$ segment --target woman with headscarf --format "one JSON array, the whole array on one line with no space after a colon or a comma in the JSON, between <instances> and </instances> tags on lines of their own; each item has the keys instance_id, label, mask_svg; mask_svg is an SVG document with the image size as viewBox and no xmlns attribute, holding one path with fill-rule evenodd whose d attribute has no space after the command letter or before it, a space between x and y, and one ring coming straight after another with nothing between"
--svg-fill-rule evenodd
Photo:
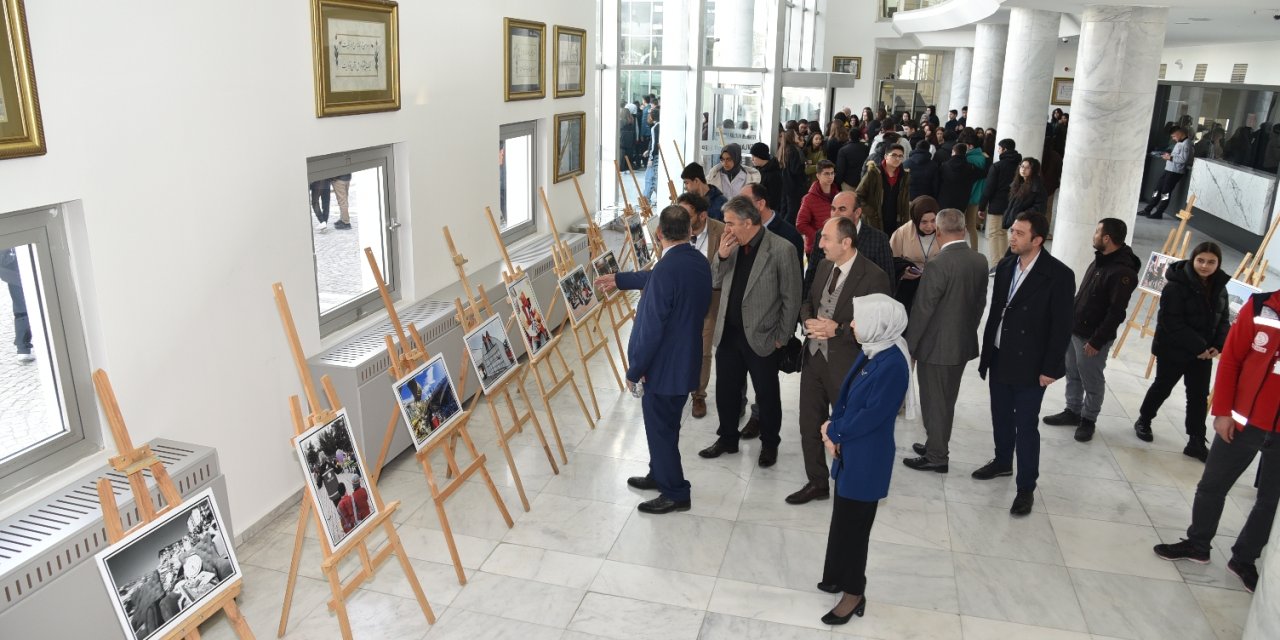
<instances>
[{"instance_id":1,"label":"woman with headscarf","mask_svg":"<svg viewBox=\"0 0 1280 640\"><path fill-rule=\"evenodd\" d=\"M742 147L736 143L731 143L723 148L720 155L720 162L711 168L706 177L708 184L717 187L724 195L727 200L739 195L743 188L750 183L760 182L760 173L753 167L742 164Z\"/></svg>"},{"instance_id":2,"label":"woman with headscarf","mask_svg":"<svg viewBox=\"0 0 1280 640\"><path fill-rule=\"evenodd\" d=\"M940 243L936 242L936 215L940 208L937 201L931 196L918 196L911 202L910 209L911 219L895 230L890 239L890 246L894 259L898 280L895 297L904 307L909 315L920 278L927 262L938 255L941 250Z\"/></svg>"},{"instance_id":3,"label":"woman with headscarf","mask_svg":"<svg viewBox=\"0 0 1280 640\"><path fill-rule=\"evenodd\" d=\"M823 592L843 595L835 607L821 618L824 624L841 625L865 612L866 567L869 539L879 500L887 496L895 454L894 425L899 409L907 398L909 415L914 415L914 397L909 392L909 353L902 335L907 325L907 313L900 303L883 293L853 298L853 321L850 325L863 350L843 383L829 420L821 428L824 444L833 458L831 473L836 489L822 581L816 586Z\"/></svg>"}]
</instances>

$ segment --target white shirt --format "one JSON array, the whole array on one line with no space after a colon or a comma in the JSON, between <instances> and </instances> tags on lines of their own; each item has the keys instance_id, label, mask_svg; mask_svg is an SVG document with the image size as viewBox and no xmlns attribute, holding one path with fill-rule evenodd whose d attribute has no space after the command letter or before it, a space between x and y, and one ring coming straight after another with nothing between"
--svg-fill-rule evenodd
<instances>
[{"instance_id":1,"label":"white shirt","mask_svg":"<svg viewBox=\"0 0 1280 640\"><path fill-rule=\"evenodd\" d=\"M947 242L940 247L940 251L945 249L949 246L959 243L965 243L968 241L964 239L958 239L960 240L955 240Z\"/></svg>"},{"instance_id":2,"label":"white shirt","mask_svg":"<svg viewBox=\"0 0 1280 640\"><path fill-rule=\"evenodd\" d=\"M709 238L709 225L706 225L701 233L694 234L691 240L691 244L701 253L705 255L706 253L706 249Z\"/></svg>"},{"instance_id":3,"label":"white shirt","mask_svg":"<svg viewBox=\"0 0 1280 640\"><path fill-rule=\"evenodd\" d=\"M857 257L857 252L855 248L852 256L848 260L843 263L836 265L836 268L839 269L839 275L836 281L836 289L838 290L845 282L853 264ZM826 286L829 288L831 286L829 278ZM834 270L832 274L833 276L835 274Z\"/></svg>"},{"instance_id":4,"label":"white shirt","mask_svg":"<svg viewBox=\"0 0 1280 640\"><path fill-rule=\"evenodd\" d=\"M1009 306L1009 302L1015 296L1018 289L1025 281L1026 276L1032 269L1035 265L1041 252L1037 251L1036 255L1027 266L1024 270L1022 267L1022 262L1020 258L1015 261L1015 270L1008 294L1004 306L1004 310L1000 324L997 328L997 332L995 336L995 345L997 349L1000 348L1000 339L1002 332L1004 318Z\"/></svg>"}]
</instances>

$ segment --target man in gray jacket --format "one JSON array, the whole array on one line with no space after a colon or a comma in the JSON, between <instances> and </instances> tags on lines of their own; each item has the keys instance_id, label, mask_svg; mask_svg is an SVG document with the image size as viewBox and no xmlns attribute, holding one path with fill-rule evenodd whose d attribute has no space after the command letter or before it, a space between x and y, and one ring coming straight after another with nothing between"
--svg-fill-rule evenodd
<instances>
[{"instance_id":1,"label":"man in gray jacket","mask_svg":"<svg viewBox=\"0 0 1280 640\"><path fill-rule=\"evenodd\" d=\"M968 245L965 214L957 209L944 209L937 214L937 241L942 247L939 255L927 263L914 300L906 337L909 351L916 360L923 421L927 436L926 442L913 444L913 448L919 457L904 459L904 465L912 469L948 473L948 446L954 419L954 409L965 364L979 355L977 331L986 302L988 283L986 259Z\"/></svg>"},{"instance_id":2,"label":"man in gray jacket","mask_svg":"<svg viewBox=\"0 0 1280 640\"><path fill-rule=\"evenodd\" d=\"M1164 171L1159 181L1156 193L1141 212L1136 215L1160 220L1168 206L1171 194L1188 172L1193 158L1193 145L1189 140L1186 132L1180 127L1176 127L1170 132L1175 145L1170 152L1162 154L1162 158L1166 160Z\"/></svg>"}]
</instances>

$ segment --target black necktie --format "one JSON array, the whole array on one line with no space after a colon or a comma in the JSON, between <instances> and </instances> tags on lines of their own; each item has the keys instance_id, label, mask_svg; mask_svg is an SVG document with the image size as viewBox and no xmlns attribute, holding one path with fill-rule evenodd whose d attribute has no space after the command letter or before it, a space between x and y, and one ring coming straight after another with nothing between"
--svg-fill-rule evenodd
<instances>
[{"instance_id":1,"label":"black necktie","mask_svg":"<svg viewBox=\"0 0 1280 640\"><path fill-rule=\"evenodd\" d=\"M828 294L833 294L836 289L837 283L841 273L839 267L835 267L833 271L829 285L827 291Z\"/></svg>"}]
</instances>

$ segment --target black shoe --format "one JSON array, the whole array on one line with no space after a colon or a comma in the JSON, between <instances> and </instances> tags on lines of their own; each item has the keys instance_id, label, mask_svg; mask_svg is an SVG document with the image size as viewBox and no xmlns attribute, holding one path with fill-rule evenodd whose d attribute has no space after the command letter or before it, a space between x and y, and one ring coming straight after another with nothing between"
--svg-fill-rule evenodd
<instances>
[{"instance_id":1,"label":"black shoe","mask_svg":"<svg viewBox=\"0 0 1280 640\"><path fill-rule=\"evenodd\" d=\"M918 456L925 456L927 453L927 449L925 444L919 443L915 443L912 445L912 449Z\"/></svg>"},{"instance_id":2,"label":"black shoe","mask_svg":"<svg viewBox=\"0 0 1280 640\"><path fill-rule=\"evenodd\" d=\"M1096 427L1096 421L1082 418L1079 425L1075 430L1074 439L1079 442L1087 442L1092 440Z\"/></svg>"},{"instance_id":3,"label":"black shoe","mask_svg":"<svg viewBox=\"0 0 1280 640\"><path fill-rule=\"evenodd\" d=\"M335 229L342 230L350 230L353 226L349 223L339 220L333 224Z\"/></svg>"},{"instance_id":4,"label":"black shoe","mask_svg":"<svg viewBox=\"0 0 1280 640\"><path fill-rule=\"evenodd\" d=\"M730 448L718 441L712 445L700 451L698 455L703 458L711 459L719 457L723 454L738 453L739 449L736 447Z\"/></svg>"},{"instance_id":5,"label":"black shoe","mask_svg":"<svg viewBox=\"0 0 1280 640\"><path fill-rule=\"evenodd\" d=\"M1068 409L1065 409L1060 413L1044 417L1042 423L1052 426L1078 426L1081 422L1081 416L1078 414Z\"/></svg>"},{"instance_id":6,"label":"black shoe","mask_svg":"<svg viewBox=\"0 0 1280 640\"><path fill-rule=\"evenodd\" d=\"M1184 447L1183 454L1196 459L1203 463L1207 461L1209 450L1203 439L1196 438L1192 440Z\"/></svg>"},{"instance_id":7,"label":"black shoe","mask_svg":"<svg viewBox=\"0 0 1280 640\"><path fill-rule=\"evenodd\" d=\"M1171 561L1186 560L1199 564L1208 564L1210 560L1210 554L1208 550L1201 550L1190 541L1185 539L1177 543L1171 544L1160 544L1153 547L1154 553L1160 558Z\"/></svg>"},{"instance_id":8,"label":"black shoe","mask_svg":"<svg viewBox=\"0 0 1280 640\"><path fill-rule=\"evenodd\" d=\"M1147 215L1148 219L1153 220L1160 220L1164 218L1163 214L1154 214L1152 215Z\"/></svg>"},{"instance_id":9,"label":"black shoe","mask_svg":"<svg viewBox=\"0 0 1280 640\"><path fill-rule=\"evenodd\" d=\"M999 466L994 459L984 466L972 472L971 477L980 480L988 480L1003 476L1012 476L1013 472L1011 467Z\"/></svg>"},{"instance_id":10,"label":"black shoe","mask_svg":"<svg viewBox=\"0 0 1280 640\"><path fill-rule=\"evenodd\" d=\"M1239 562L1233 558L1228 562L1227 567L1229 571L1237 576L1242 582L1246 590L1250 593L1254 593L1256 589L1259 575L1255 564Z\"/></svg>"},{"instance_id":11,"label":"black shoe","mask_svg":"<svg viewBox=\"0 0 1280 640\"><path fill-rule=\"evenodd\" d=\"M924 456L913 458L907 458L903 460L903 464L907 467L912 469L924 471L933 471L939 473L948 473L948 463L935 463L931 462Z\"/></svg>"},{"instance_id":12,"label":"black shoe","mask_svg":"<svg viewBox=\"0 0 1280 640\"><path fill-rule=\"evenodd\" d=\"M1136 215L1140 217L1147 217L1150 215L1150 211L1145 209L1143 210L1138 212Z\"/></svg>"},{"instance_id":13,"label":"black shoe","mask_svg":"<svg viewBox=\"0 0 1280 640\"><path fill-rule=\"evenodd\" d=\"M844 616L839 616L834 613L834 609L820 619L825 625L836 626L846 624L854 616L863 617L865 611L866 599L863 595L857 606L848 614Z\"/></svg>"},{"instance_id":14,"label":"black shoe","mask_svg":"<svg viewBox=\"0 0 1280 640\"><path fill-rule=\"evenodd\" d=\"M1134 424L1134 429L1137 437L1141 440L1147 442L1152 442L1154 438L1150 420L1140 417Z\"/></svg>"},{"instance_id":15,"label":"black shoe","mask_svg":"<svg viewBox=\"0 0 1280 640\"><path fill-rule=\"evenodd\" d=\"M655 480L650 476L644 476L628 477L627 484L631 487L643 490L656 490L659 488Z\"/></svg>"},{"instance_id":16,"label":"black shoe","mask_svg":"<svg viewBox=\"0 0 1280 640\"><path fill-rule=\"evenodd\" d=\"M757 437L760 435L759 422L758 418L752 417L747 422L741 430L739 434L741 439L752 439Z\"/></svg>"},{"instance_id":17,"label":"black shoe","mask_svg":"<svg viewBox=\"0 0 1280 640\"><path fill-rule=\"evenodd\" d=\"M1018 491L1010 509L1011 516L1025 516L1031 513L1034 502L1034 491Z\"/></svg>"},{"instance_id":18,"label":"black shoe","mask_svg":"<svg viewBox=\"0 0 1280 640\"><path fill-rule=\"evenodd\" d=\"M637 509L641 512L651 514L664 514L676 511L689 511L691 507L691 501L686 501L676 502L664 496L659 497L639 504Z\"/></svg>"},{"instance_id":19,"label":"black shoe","mask_svg":"<svg viewBox=\"0 0 1280 640\"><path fill-rule=\"evenodd\" d=\"M809 482L803 488L796 492L787 496L784 502L794 505L799 505L807 503L814 500L824 500L829 499L830 495L829 487L825 483L822 485L815 485Z\"/></svg>"},{"instance_id":20,"label":"black shoe","mask_svg":"<svg viewBox=\"0 0 1280 640\"><path fill-rule=\"evenodd\" d=\"M777 460L777 447L763 447L759 455L758 461L758 465L763 468L773 467Z\"/></svg>"},{"instance_id":21,"label":"black shoe","mask_svg":"<svg viewBox=\"0 0 1280 640\"><path fill-rule=\"evenodd\" d=\"M841 593L841 588L837 585L833 583L820 582L815 586L821 591L832 594L836 594Z\"/></svg>"}]
</instances>

